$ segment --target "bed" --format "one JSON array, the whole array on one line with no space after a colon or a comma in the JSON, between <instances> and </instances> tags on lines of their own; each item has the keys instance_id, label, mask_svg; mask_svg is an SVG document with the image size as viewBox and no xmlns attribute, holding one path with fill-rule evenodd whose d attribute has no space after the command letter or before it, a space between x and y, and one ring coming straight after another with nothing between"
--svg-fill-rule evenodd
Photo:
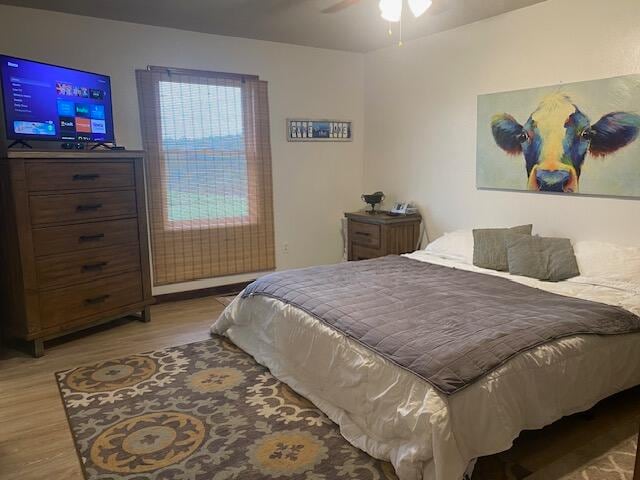
<instances>
[{"instance_id":1,"label":"bed","mask_svg":"<svg viewBox=\"0 0 640 480\"><path fill-rule=\"evenodd\" d=\"M541 428L564 416L586 410L608 396L640 384L640 332L611 335L574 335L547 342L518 353L464 387L448 393L323 321L291 303L266 295L241 295L231 303L212 327L212 333L225 336L271 371L273 375L310 400L338 425L343 436L351 443L374 457L391 462L401 480L459 480L472 471L476 458L507 450L522 430ZM468 254L430 248L404 256L407 261L420 262L489 277L499 277L511 282L566 297L618 307L634 315L640 315L640 283L601 274L602 266L590 270L584 263L603 254L592 249L584 248L581 268L589 273L564 282L550 283L471 266ZM619 259L628 271L636 267L624 259Z\"/></svg>"}]
</instances>

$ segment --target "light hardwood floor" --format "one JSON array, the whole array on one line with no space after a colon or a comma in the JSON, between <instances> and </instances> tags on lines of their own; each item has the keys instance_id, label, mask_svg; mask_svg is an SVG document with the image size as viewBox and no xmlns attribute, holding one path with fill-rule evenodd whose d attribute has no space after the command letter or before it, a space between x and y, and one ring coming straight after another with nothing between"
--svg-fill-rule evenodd
<instances>
[{"instance_id":1,"label":"light hardwood floor","mask_svg":"<svg viewBox=\"0 0 640 480\"><path fill-rule=\"evenodd\" d=\"M213 297L199 299L152 306L152 322L147 324L134 320L121 320L93 330L89 333L59 340L45 345L45 357L35 359L24 353L13 350L4 353L0 359L0 480L82 480L83 476L72 440L54 376L57 371L141 352L185 344L209 338L208 329L224 307Z\"/></svg>"}]
</instances>

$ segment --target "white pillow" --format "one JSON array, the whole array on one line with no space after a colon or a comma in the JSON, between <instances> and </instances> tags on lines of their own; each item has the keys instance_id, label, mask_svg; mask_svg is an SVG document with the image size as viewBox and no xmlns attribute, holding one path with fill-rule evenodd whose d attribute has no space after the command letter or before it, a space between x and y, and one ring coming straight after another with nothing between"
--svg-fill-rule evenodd
<instances>
[{"instance_id":1,"label":"white pillow","mask_svg":"<svg viewBox=\"0 0 640 480\"><path fill-rule=\"evenodd\" d=\"M424 252L443 258L457 261L468 264L473 264L473 256L474 242L472 230L458 230L453 232L447 233L427 245Z\"/></svg>"},{"instance_id":2,"label":"white pillow","mask_svg":"<svg viewBox=\"0 0 640 480\"><path fill-rule=\"evenodd\" d=\"M574 244L574 250L580 271L581 276L606 280L610 281L632 283L640 285L640 247L626 247L608 243L589 241L581 241Z\"/></svg>"}]
</instances>

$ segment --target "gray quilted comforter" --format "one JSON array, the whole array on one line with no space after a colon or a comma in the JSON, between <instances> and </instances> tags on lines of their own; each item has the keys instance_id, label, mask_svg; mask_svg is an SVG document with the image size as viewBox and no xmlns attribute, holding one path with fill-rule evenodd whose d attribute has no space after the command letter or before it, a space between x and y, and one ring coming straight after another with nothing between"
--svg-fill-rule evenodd
<instances>
[{"instance_id":1,"label":"gray quilted comforter","mask_svg":"<svg viewBox=\"0 0 640 480\"><path fill-rule=\"evenodd\" d=\"M579 334L613 335L640 332L640 317L618 307L557 295L493 276L450 268L397 256L391 256L378 259L280 272L264 276L246 288L242 296L261 295L272 297L297 307L387 359L428 382L440 392L450 395L468 386L519 353L556 339Z\"/></svg>"}]
</instances>

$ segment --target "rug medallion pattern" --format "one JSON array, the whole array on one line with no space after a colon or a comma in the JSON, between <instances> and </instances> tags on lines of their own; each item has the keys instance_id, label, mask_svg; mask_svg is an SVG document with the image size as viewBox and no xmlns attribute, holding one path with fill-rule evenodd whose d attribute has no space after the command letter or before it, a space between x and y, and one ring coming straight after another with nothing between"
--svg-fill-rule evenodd
<instances>
[{"instance_id":1,"label":"rug medallion pattern","mask_svg":"<svg viewBox=\"0 0 640 480\"><path fill-rule=\"evenodd\" d=\"M57 378L77 448L87 480L167 480L286 479L329 480L338 479L393 480L397 479L390 464L374 459L346 442L335 425L312 404L275 379L266 369L225 339L215 337L208 341L128 357L57 373Z\"/></svg>"}]
</instances>

